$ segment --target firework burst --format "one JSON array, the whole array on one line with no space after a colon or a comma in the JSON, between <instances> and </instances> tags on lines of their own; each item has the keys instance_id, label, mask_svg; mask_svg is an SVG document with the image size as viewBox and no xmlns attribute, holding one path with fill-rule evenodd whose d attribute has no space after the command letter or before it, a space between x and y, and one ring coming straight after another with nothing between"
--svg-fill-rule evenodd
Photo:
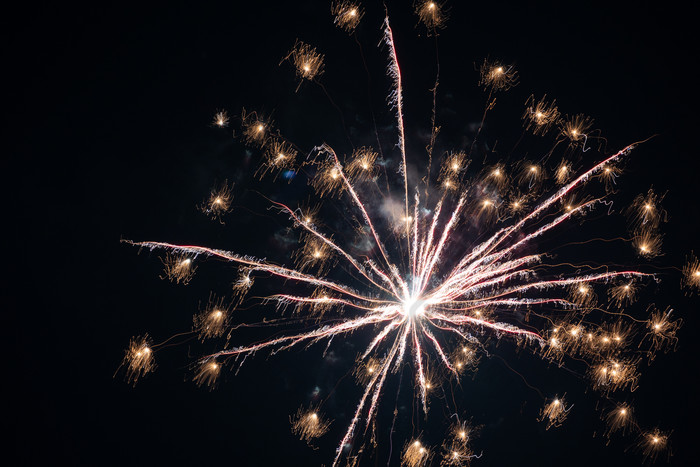
<instances>
[{"instance_id":1,"label":"firework burst","mask_svg":"<svg viewBox=\"0 0 700 467\"><path fill-rule=\"evenodd\" d=\"M225 363L239 364L262 350L272 353L350 335L364 329L373 335L359 357L354 373L363 390L350 421L340 437L333 465L339 465L347 455L345 447L373 425L388 380L410 362L414 387L423 411L428 413L430 396L441 377L458 380L466 369L475 369L490 337L511 339L544 359L560 363L571 357L586 360L592 386L604 394L638 387L640 359L630 350L634 335L622 309L631 304L643 285L655 277L637 268L583 268L551 263L548 250L539 251L539 240L603 204L619 171L616 164L631 153L636 143L600 157L578 171L564 158L547 171L545 160L490 164L471 180L467 174L473 158L470 151L448 152L438 174L425 174L438 182L430 196L409 182L404 120L402 76L388 16L382 28L389 57L388 74L393 84L389 99L396 116L398 177L392 177L380 152L368 147L355 148L347 160L328 144L317 145L302 159L300 149L280 136L272 121L256 113L242 113L241 140L261 153L257 177L275 177L283 170L309 173L309 183L319 198L350 205L350 227L356 241L366 246L361 255L322 225L318 207L294 206L270 200L271 208L289 219L301 242L291 266L215 248L152 241L129 242L143 248L166 251L165 276L178 283L189 283L197 263L208 257L223 260L239 268L232 306L238 305L257 278L277 278L280 284L298 284L263 298L283 309L294 308L294 320L310 324L303 332L282 334L250 345L236 345L202 357L194 371L196 384L214 386ZM528 99L523 117L525 129L540 137L559 127L554 147L567 140L566 157L585 152L593 121L581 115L562 118L554 101ZM420 467L441 456L441 465L467 465L475 456L469 444L471 428L460 421L440 445L431 447L416 439L406 439L401 464ZM660 199L651 193L636 200L630 215L634 233L631 241L642 258L658 256L662 240L657 230ZM669 311L651 313L644 339L648 356L674 346L680 321L671 321ZM232 323L231 308L216 299L195 318L194 332L202 339L222 336ZM487 59L480 68L480 84L489 94L486 113L493 107L490 94L516 86L519 76L513 66ZM324 54L299 40L283 61L291 61L299 79L316 82L324 71ZM328 432L330 424L316 407L302 408L290 420L294 433L309 443ZM152 346L147 337L132 341L124 361L130 383L154 369ZM332 9L337 26L353 33L365 13L357 3L337 2ZM539 418L550 428L562 425L573 406L562 398L547 398ZM446 12L439 2L418 2L415 9L421 21L433 31L444 26ZM202 210L218 220L231 210L231 188L214 190ZM611 432L630 429L631 406L619 405L607 417ZM667 435L654 431L642 436L644 454L654 456L669 443ZM685 286L697 288L697 260L692 259L686 271ZM478 241L466 242L460 232L476 225L480 230ZM607 185L600 196L583 193L595 181ZM400 195L380 189L382 178L399 186ZM619 311L600 309L597 290ZM378 210L375 198L392 206L391 214ZM227 126L226 112L215 115L215 125ZM596 319L595 314L615 317L615 322ZM557 187L548 191L544 185L551 179ZM654 215L645 206L654 204Z\"/></svg>"}]
</instances>

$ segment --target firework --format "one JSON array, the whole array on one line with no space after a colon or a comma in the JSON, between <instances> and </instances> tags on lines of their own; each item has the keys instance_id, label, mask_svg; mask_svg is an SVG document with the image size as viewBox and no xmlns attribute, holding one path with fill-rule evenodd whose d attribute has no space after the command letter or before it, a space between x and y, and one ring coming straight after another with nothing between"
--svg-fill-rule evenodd
<instances>
[{"instance_id":1,"label":"firework","mask_svg":"<svg viewBox=\"0 0 700 467\"><path fill-rule=\"evenodd\" d=\"M132 243L140 247L164 251L165 278L186 285L195 273L194 261L212 257L237 267L230 306L215 298L194 318L194 331L201 340L233 335L231 314L259 279L278 280L279 292L250 300L276 305L282 317L260 323L260 327L276 326L275 336L248 344L236 344L202 357L195 367L194 383L201 386L215 386L224 365L238 367L257 352L280 352L361 333L370 340L357 357L353 375L363 391L337 446L333 466L358 459L348 448L375 424L388 379L409 367L416 400L427 415L432 397L477 368L491 338L505 338L559 366L569 361L585 361L591 386L607 398L638 387L642 354L650 361L656 351L674 348L680 320L672 320L670 309L637 319L626 312L654 275L630 267L552 262L547 239L562 226L605 204L621 171L619 163L636 147L634 143L609 154L589 155L582 161L594 121L585 116L562 117L554 101L528 99L523 117L526 132L543 137L558 127L553 146L569 141L561 158L549 160L555 149L542 159L488 163L473 169L473 151L447 151L437 174L429 172L423 177L409 177L405 134L402 77L388 16L383 24L383 39L388 51L388 74L392 82L389 103L396 118L397 138L394 168L380 149L363 146L344 153L324 143L304 151L284 137L268 117L243 111L239 139L259 153L258 178L293 171L307 182L317 197L343 213L342 219L324 223L320 200L298 206L278 197L270 201L271 211L286 219L300 246L289 256L293 265L208 247L151 241ZM475 456L471 448L473 430L464 422L453 425L441 443L430 446L415 437L404 441L401 465L419 467L439 457L441 465L467 465ZM660 253L660 199L650 191L627 211L637 255L649 260ZM486 59L479 71L479 84L488 94L485 113L493 107L492 93L506 91L519 82L515 67ZM329 432L330 425L318 406L302 407L289 419L294 433L309 444ZM311 46L298 40L283 61L291 61L300 80L314 80L324 72L324 56ZM147 337L132 340L124 360L129 383L154 370L152 347ZM573 405L558 397L545 400L538 419L550 430L564 423ZM352 34L364 13L358 3L336 1L331 10L339 27ZM218 220L231 212L232 189L226 185L213 191L201 210ZM631 406L619 404L605 416L609 432L641 431L631 417ZM418 2L415 12L432 33L444 25L446 10L438 2ZM653 458L668 441L668 435L656 431L644 436L643 455ZM698 289L699 262L693 257L684 271L684 286ZM299 332L284 331L284 323L304 324Z\"/></svg>"},{"instance_id":2,"label":"firework","mask_svg":"<svg viewBox=\"0 0 700 467\"><path fill-rule=\"evenodd\" d=\"M222 185L212 189L208 199L198 209L213 219L217 220L223 224L223 216L231 211L231 204L233 199L232 186L229 186L226 181Z\"/></svg>"},{"instance_id":3,"label":"firework","mask_svg":"<svg viewBox=\"0 0 700 467\"><path fill-rule=\"evenodd\" d=\"M418 440L410 442L405 446L401 460L401 465L408 467L420 467L428 465L432 458L433 453Z\"/></svg>"},{"instance_id":4,"label":"firework","mask_svg":"<svg viewBox=\"0 0 700 467\"><path fill-rule=\"evenodd\" d=\"M295 416L289 418L292 426L292 432L298 436L303 440L310 444L316 439L324 435L329 430L330 422L325 420L323 416L317 409L311 408L307 409L302 406L298 411Z\"/></svg>"},{"instance_id":5,"label":"firework","mask_svg":"<svg viewBox=\"0 0 700 467\"><path fill-rule=\"evenodd\" d=\"M331 6L331 14L334 15L334 23L339 27L343 29L348 33L352 33L359 24L364 15L364 11L360 5L360 4L348 1L336 1Z\"/></svg>"},{"instance_id":6,"label":"firework","mask_svg":"<svg viewBox=\"0 0 700 467\"><path fill-rule=\"evenodd\" d=\"M437 29L444 28L448 17L448 13L443 3L435 1L428 0L426 1L419 1L414 3L414 9L419 18L419 21L425 25L430 33L435 34Z\"/></svg>"},{"instance_id":7,"label":"firework","mask_svg":"<svg viewBox=\"0 0 700 467\"><path fill-rule=\"evenodd\" d=\"M136 383L138 379L155 370L155 364L151 345L151 341L148 335L140 337L136 337L132 339L125 353L121 366L125 368L126 381L132 384Z\"/></svg>"},{"instance_id":8,"label":"firework","mask_svg":"<svg viewBox=\"0 0 700 467\"><path fill-rule=\"evenodd\" d=\"M315 48L301 41L297 41L293 48L282 61L290 60L295 67L297 76L302 80L313 80L318 76L322 74L324 70L324 55L317 52Z\"/></svg>"},{"instance_id":9,"label":"firework","mask_svg":"<svg viewBox=\"0 0 700 467\"><path fill-rule=\"evenodd\" d=\"M214 125L222 128L228 126L229 122L228 112L224 111L220 111L215 114L212 123Z\"/></svg>"},{"instance_id":10,"label":"firework","mask_svg":"<svg viewBox=\"0 0 700 467\"><path fill-rule=\"evenodd\" d=\"M546 403L540 413L539 421L545 421L546 425L546 429L559 426L563 423L572 407L573 406L566 406L564 398L556 398Z\"/></svg>"}]
</instances>

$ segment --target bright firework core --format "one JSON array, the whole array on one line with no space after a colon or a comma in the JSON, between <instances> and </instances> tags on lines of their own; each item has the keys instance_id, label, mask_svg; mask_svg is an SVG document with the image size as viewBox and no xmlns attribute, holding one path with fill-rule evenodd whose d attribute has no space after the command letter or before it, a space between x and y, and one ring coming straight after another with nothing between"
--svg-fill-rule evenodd
<instances>
[{"instance_id":1,"label":"bright firework core","mask_svg":"<svg viewBox=\"0 0 700 467\"><path fill-rule=\"evenodd\" d=\"M403 302L403 314L409 318L416 318L421 316L425 314L425 310L426 304L425 300L418 298L410 298Z\"/></svg>"}]
</instances>

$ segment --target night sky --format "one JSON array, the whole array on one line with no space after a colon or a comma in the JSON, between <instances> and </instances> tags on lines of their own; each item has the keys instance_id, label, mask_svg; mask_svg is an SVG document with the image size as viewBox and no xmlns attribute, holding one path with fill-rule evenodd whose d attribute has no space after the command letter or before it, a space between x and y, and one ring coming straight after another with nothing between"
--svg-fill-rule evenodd
<instances>
[{"instance_id":1,"label":"night sky","mask_svg":"<svg viewBox=\"0 0 700 467\"><path fill-rule=\"evenodd\" d=\"M226 130L211 127L214 112L226 109L234 118L243 108L266 112L287 137L306 150L325 141L347 154L351 151L335 104L341 109L349 137L357 146L375 144L369 107L375 112L384 149L396 142L392 118L384 103L389 84L384 75L386 49L378 46L384 8L372 1L357 33L371 78L369 102L366 72L356 42L332 23L328 2L231 2L204 5L175 1L160 5L34 4L4 15L5 106L3 171L10 187L4 198L12 216L3 229L10 232L11 282L5 281L3 327L12 349L4 386L14 388L2 418L13 434L7 465L328 465L360 393L347 377L323 408L334 424L315 451L289 433L289 414L332 390L350 368L366 333L335 342L324 359L322 345L269 357L257 355L236 375L227 370L213 392L193 386L189 364L198 356L217 348L191 340L157 353L158 370L132 388L115 373L131 336L149 333L157 342L191 328L192 317L212 292L226 296L236 272L221 262L202 261L192 283L185 287L161 280L159 255L120 243L120 238L206 245L260 257L283 258L289 253L279 236L287 219L268 212L256 189L276 199L302 198L303 187L281 181L252 181L256 154L232 137L236 121ZM501 95L484 131L487 139L507 153L520 136L522 107L530 93L556 98L562 112L590 114L607 140L608 153L656 134L632 153L619 184L621 199L628 200L652 187L665 195L664 256L639 263L660 275L661 284L650 287L642 301L673 307L684 320L678 352L658 356L651 367L643 367L640 389L629 395L642 427L671 430L672 466L695 464L698 404L696 400L698 301L682 294L678 270L691 249L700 253L697 181L697 40L690 27L690 13L669 2L619 5L553 2L530 6L520 2L454 2L449 22L438 38L440 69L437 118L445 127L439 150L465 149L464 129L480 119L485 100L475 68L487 56L515 64L521 76L518 87ZM473 448L484 455L473 466L534 465L640 465L640 455L625 451L635 439L616 439L606 446L596 394L576 372L553 367L504 342L455 393L461 411L483 428ZM421 163L430 120L431 88L435 77L435 43L418 24L408 1L387 2L405 82L408 146L416 165ZM332 100L314 83L299 84L290 65L280 62L298 37L326 53L326 72L320 78ZM547 431L535 419L542 401L508 365L547 395L566 393L575 408L562 428ZM234 211L221 226L196 210L215 182L236 182ZM379 417L380 443L376 456L366 454L361 465L386 465L389 451L386 441L398 382L395 377L385 392L386 407ZM424 430L438 432L448 424L442 401L434 400ZM400 416L393 442L393 466L404 440L411 436L410 416ZM625 227L599 218L590 231L604 237L616 237ZM398 405L412 405L407 371ZM259 329L236 334L243 344L261 338ZM262 308L251 312L274 316L272 308Z\"/></svg>"}]
</instances>

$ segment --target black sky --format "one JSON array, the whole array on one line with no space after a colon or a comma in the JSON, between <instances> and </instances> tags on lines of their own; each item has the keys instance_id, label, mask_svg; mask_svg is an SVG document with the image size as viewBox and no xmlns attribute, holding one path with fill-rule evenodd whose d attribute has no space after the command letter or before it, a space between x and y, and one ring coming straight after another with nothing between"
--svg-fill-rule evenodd
<instances>
[{"instance_id":1,"label":"black sky","mask_svg":"<svg viewBox=\"0 0 700 467\"><path fill-rule=\"evenodd\" d=\"M336 111L318 86L304 84L297 93L292 68L278 63L298 38L317 46L328 58L322 79L358 144L373 144L361 135L372 126L363 97L365 76L356 43L333 25L326 1L265 3L257 2L130 4L32 4L3 17L6 88L4 169L12 259L3 324L13 347L4 385L15 389L5 421L14 435L8 465L329 465L336 440L358 396L352 388L339 390L327 409L338 420L315 452L289 433L288 418L315 390L329 391L350 366L353 349L339 344L335 359L323 359L319 348L268 358L259 356L236 376L228 373L214 393L192 387L187 366L203 349L192 341L158 357L159 371L133 388L113 376L130 337L148 332L158 341L190 327L193 313L211 290L225 295L232 278L224 266L203 264L192 286L180 287L158 279L160 264L155 254L141 253L118 242L121 238L199 243L264 256L278 252L273 235L280 222L244 212L224 226L211 223L194 209L215 182L227 179L247 184L245 146L209 124L217 108L236 116L243 107L272 113L279 127L306 148L324 141L347 144ZM630 197L653 186L666 195L665 255L652 264L680 266L689 250L699 250L696 90L697 40L690 27L690 12L669 2L616 4L489 2L452 2L450 20L439 38L441 118L477 122L484 105L474 66L488 56L515 63L521 74L520 86L498 98L498 109L519 109L530 93L553 96L565 112L591 114L613 150L657 134L634 152L622 187ZM584 391L586 381L514 352L506 345L502 356L546 391L566 390L577 407L561 429L547 431L531 417L541 400L497 359L492 359L457 393L466 412L485 427L476 447L485 455L473 465L639 465L640 457L624 452L631 439L606 444L601 437L595 393ZM642 426L672 429L673 465L693 465L697 428L697 301L682 296L677 272L663 269L654 302L673 306L685 321L678 353L661 356L643 374L640 389L633 394ZM405 78L410 147L422 151L435 69L434 41L423 34L407 2L387 2ZM389 123L383 104L385 49L377 48L384 11L379 3L370 4L358 36L373 77L373 109ZM434 401L430 427L444 423L440 401ZM364 457L367 465L386 465L386 457ZM493 116L493 136L506 117ZM394 434L394 453L405 438Z\"/></svg>"}]
</instances>

